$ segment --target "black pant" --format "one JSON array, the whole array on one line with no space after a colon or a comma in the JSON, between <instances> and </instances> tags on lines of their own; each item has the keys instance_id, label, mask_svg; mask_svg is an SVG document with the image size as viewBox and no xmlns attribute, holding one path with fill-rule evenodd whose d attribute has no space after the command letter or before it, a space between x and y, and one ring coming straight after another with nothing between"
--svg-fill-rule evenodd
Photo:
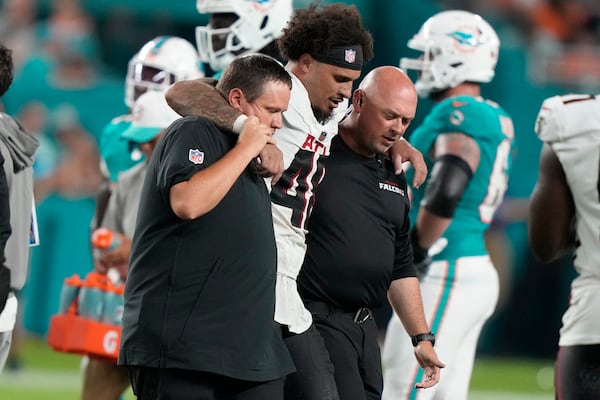
<instances>
[{"instance_id":1,"label":"black pant","mask_svg":"<svg viewBox=\"0 0 600 400\"><path fill-rule=\"evenodd\" d=\"M333 366L322 338L313 324L308 330L300 334L290 333L285 327L283 332L284 341L293 360L296 368L296 372L288 375L285 380L285 400L339 400L334 375Z\"/></svg>"},{"instance_id":2,"label":"black pant","mask_svg":"<svg viewBox=\"0 0 600 400\"><path fill-rule=\"evenodd\" d=\"M130 367L130 374L133 392L139 400L268 400L283 400L283 379L265 382L259 382L245 381L206 372L176 369L168 369L137 367Z\"/></svg>"},{"instance_id":3,"label":"black pant","mask_svg":"<svg viewBox=\"0 0 600 400\"><path fill-rule=\"evenodd\" d=\"M566 346L560 347L557 359L555 374L556 400L592 400L600 399L600 344L592 345Z\"/></svg>"},{"instance_id":4,"label":"black pant","mask_svg":"<svg viewBox=\"0 0 600 400\"><path fill-rule=\"evenodd\" d=\"M378 328L369 310L357 312L349 312L328 306L324 303L307 303L307 308L312 312L314 323L322 337L334 367L334 374L340 400L381 400L383 385L380 350L378 340Z\"/></svg>"}]
</instances>

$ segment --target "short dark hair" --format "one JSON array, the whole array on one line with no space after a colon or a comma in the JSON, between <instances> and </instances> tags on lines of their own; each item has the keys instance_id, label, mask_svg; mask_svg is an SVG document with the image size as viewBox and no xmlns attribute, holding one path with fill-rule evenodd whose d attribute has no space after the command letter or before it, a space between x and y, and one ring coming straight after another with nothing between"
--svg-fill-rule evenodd
<instances>
[{"instance_id":1,"label":"short dark hair","mask_svg":"<svg viewBox=\"0 0 600 400\"><path fill-rule=\"evenodd\" d=\"M12 54L12 50L8 48L2 44L0 44L0 97L4 95L9 88L12 83L13 79L14 68Z\"/></svg>"},{"instance_id":2,"label":"short dark hair","mask_svg":"<svg viewBox=\"0 0 600 400\"><path fill-rule=\"evenodd\" d=\"M252 102L262 95L266 84L272 81L286 83L291 91L292 85L291 76L277 60L269 56L261 54L252 54L246 56L238 57L226 67L216 87L219 92L227 98L230 91L235 88L239 88L244 94L248 102Z\"/></svg>"},{"instance_id":3,"label":"short dark hair","mask_svg":"<svg viewBox=\"0 0 600 400\"><path fill-rule=\"evenodd\" d=\"M327 54L333 46L361 45L363 52L363 56L365 63L373 58L373 39L370 33L363 27L360 14L354 5L349 6L342 3L336 3L322 7L314 2L306 9L298 9L278 40L278 44L281 54L285 59L298 60L302 54Z\"/></svg>"}]
</instances>

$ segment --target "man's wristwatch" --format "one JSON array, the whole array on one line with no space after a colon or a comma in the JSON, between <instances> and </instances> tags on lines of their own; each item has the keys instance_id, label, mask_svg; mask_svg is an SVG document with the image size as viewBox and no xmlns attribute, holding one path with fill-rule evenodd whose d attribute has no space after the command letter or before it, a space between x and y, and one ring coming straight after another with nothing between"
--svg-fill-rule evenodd
<instances>
[{"instance_id":1,"label":"man's wristwatch","mask_svg":"<svg viewBox=\"0 0 600 400\"><path fill-rule=\"evenodd\" d=\"M419 342L424 341L430 341L432 344L432 346L435 345L435 335L431 332L427 332L429 333L416 334L418 335L411 336L412 343L415 348L417 346Z\"/></svg>"}]
</instances>

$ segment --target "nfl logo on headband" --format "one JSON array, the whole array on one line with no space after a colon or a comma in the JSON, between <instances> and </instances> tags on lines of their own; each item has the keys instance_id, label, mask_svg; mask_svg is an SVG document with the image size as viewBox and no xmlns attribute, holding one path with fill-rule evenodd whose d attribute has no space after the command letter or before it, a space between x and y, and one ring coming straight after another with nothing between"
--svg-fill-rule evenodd
<instances>
[{"instance_id":1,"label":"nfl logo on headband","mask_svg":"<svg viewBox=\"0 0 600 400\"><path fill-rule=\"evenodd\" d=\"M356 51L352 49L345 49L345 56L344 58L346 62L350 63L354 63L356 58Z\"/></svg>"},{"instance_id":2,"label":"nfl logo on headband","mask_svg":"<svg viewBox=\"0 0 600 400\"><path fill-rule=\"evenodd\" d=\"M331 48L327 49L325 53L318 53L320 52L311 53L311 56L317 60L317 61L347 69L358 70L362 70L363 60L363 51L361 45L354 45L332 46Z\"/></svg>"}]
</instances>

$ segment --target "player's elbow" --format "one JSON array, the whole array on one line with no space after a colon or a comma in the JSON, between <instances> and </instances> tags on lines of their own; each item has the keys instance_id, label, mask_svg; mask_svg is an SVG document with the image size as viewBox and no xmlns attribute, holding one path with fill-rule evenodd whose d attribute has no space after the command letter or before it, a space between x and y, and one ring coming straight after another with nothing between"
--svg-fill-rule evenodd
<instances>
[{"instance_id":1,"label":"player's elbow","mask_svg":"<svg viewBox=\"0 0 600 400\"><path fill-rule=\"evenodd\" d=\"M548 240L544 240L536 235L532 235L530 232L529 239L530 247L533 255L537 261L543 264L549 263L559 258L564 252L561 246Z\"/></svg>"},{"instance_id":2,"label":"player's elbow","mask_svg":"<svg viewBox=\"0 0 600 400\"><path fill-rule=\"evenodd\" d=\"M183 220L192 220L200 217L204 215L209 212L213 208L207 206L195 204L191 202L187 201L171 201L171 208L175 215L179 218Z\"/></svg>"},{"instance_id":3,"label":"player's elbow","mask_svg":"<svg viewBox=\"0 0 600 400\"><path fill-rule=\"evenodd\" d=\"M185 207L180 205L172 205L172 210L175 215L179 218L187 221L196 218L195 213L193 213L191 209L189 207Z\"/></svg>"},{"instance_id":4,"label":"player's elbow","mask_svg":"<svg viewBox=\"0 0 600 400\"><path fill-rule=\"evenodd\" d=\"M184 105L180 100L184 94L183 93L183 82L174 82L165 93L165 98L169 106L178 113L183 116L186 114L182 113Z\"/></svg>"},{"instance_id":5,"label":"player's elbow","mask_svg":"<svg viewBox=\"0 0 600 400\"><path fill-rule=\"evenodd\" d=\"M537 249L533 247L532 248L532 252L534 256L537 261L543 264L546 264L551 262L558 258L554 251L550 251L549 249Z\"/></svg>"},{"instance_id":6,"label":"player's elbow","mask_svg":"<svg viewBox=\"0 0 600 400\"><path fill-rule=\"evenodd\" d=\"M192 220L200 217L210 211L213 207L205 202L192 201L194 197L180 188L172 188L170 196L170 205L173 212L177 217L183 220Z\"/></svg>"}]
</instances>

